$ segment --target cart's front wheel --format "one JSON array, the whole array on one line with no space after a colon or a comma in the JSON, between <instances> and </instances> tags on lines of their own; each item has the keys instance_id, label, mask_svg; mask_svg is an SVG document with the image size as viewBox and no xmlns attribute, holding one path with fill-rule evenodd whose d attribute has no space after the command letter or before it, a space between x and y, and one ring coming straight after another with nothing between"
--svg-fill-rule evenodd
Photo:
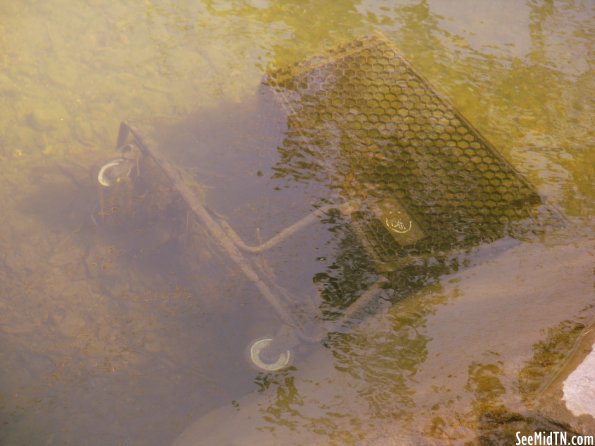
<instances>
[{"instance_id":1,"label":"cart's front wheel","mask_svg":"<svg viewBox=\"0 0 595 446\"><path fill-rule=\"evenodd\" d=\"M252 364L261 370L269 372L272 371L277 371L289 366L292 360L292 355L290 350L284 351L272 358L270 354L267 354L267 349L273 342L273 338L261 338L252 342L249 347L249 357Z\"/></svg>"}]
</instances>

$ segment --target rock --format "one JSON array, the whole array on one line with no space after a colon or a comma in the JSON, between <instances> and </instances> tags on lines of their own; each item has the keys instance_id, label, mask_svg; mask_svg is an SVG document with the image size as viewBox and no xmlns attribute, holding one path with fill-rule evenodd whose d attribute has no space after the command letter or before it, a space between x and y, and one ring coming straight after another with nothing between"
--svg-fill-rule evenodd
<instances>
[{"instance_id":1,"label":"rock","mask_svg":"<svg viewBox=\"0 0 595 446\"><path fill-rule=\"evenodd\" d=\"M580 364L568 377L563 384L563 398L567 408L576 416L589 415L595 419L595 344L593 344L591 351Z\"/></svg>"},{"instance_id":2,"label":"rock","mask_svg":"<svg viewBox=\"0 0 595 446\"><path fill-rule=\"evenodd\" d=\"M574 354L565 361L565 366L557 373L555 379L544 391L536 405L541 413L548 417L565 423L581 434L592 434L595 430L595 325L586 329L573 350Z\"/></svg>"},{"instance_id":3,"label":"rock","mask_svg":"<svg viewBox=\"0 0 595 446\"><path fill-rule=\"evenodd\" d=\"M91 144L94 139L94 134L93 127L86 120L79 117L75 119L74 124L74 132L78 140L85 144Z\"/></svg>"},{"instance_id":4,"label":"rock","mask_svg":"<svg viewBox=\"0 0 595 446\"><path fill-rule=\"evenodd\" d=\"M25 115L25 125L17 126L18 130L18 138L16 142L22 147L30 147L35 146L42 150L45 155L53 155L58 154L64 141L71 139L71 132L69 122L69 116L66 110L59 104L48 105L37 108Z\"/></svg>"},{"instance_id":5,"label":"rock","mask_svg":"<svg viewBox=\"0 0 595 446\"><path fill-rule=\"evenodd\" d=\"M28 114L26 119L29 124L36 130L41 131L46 131L51 130L56 127L58 123L59 117L53 114L51 110L45 109L37 109Z\"/></svg>"}]
</instances>

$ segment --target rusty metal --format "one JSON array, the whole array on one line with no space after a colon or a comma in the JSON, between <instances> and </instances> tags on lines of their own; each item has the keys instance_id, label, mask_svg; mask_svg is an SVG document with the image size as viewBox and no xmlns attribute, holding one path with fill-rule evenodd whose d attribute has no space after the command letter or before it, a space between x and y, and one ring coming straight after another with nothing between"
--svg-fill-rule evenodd
<instances>
[{"instance_id":1,"label":"rusty metal","mask_svg":"<svg viewBox=\"0 0 595 446\"><path fill-rule=\"evenodd\" d=\"M442 263L449 253L510 235L523 236L543 226L543 215L554 216L534 189L454 107L431 88L384 37L373 36L360 39L298 64L271 71L263 83L273 90L287 112L288 132L279 150L282 158L276 167L278 175L301 181L324 183L329 193L324 205L260 245L247 245L224 219L209 211L184 171L157 157L138 132L126 123L121 124L117 146L121 155L101 168L98 180L103 189L118 188L127 192L107 196L130 210L119 217L145 220L165 206L176 207L178 214L190 216L219 249L245 276L275 310L284 323L274 341L267 340L267 355L271 358L291 355L287 350L302 340L319 341L329 332L339 331L384 289L403 287L409 291L424 284L429 262ZM333 211L338 212L350 225L373 263L377 275L367 288L357 290L357 300L341 312L342 316L333 322L321 321L318 306L303 296L293 296L271 278L261 254ZM102 194L103 218L110 208Z\"/></svg>"},{"instance_id":2,"label":"rusty metal","mask_svg":"<svg viewBox=\"0 0 595 446\"><path fill-rule=\"evenodd\" d=\"M327 184L329 190L339 191L337 201L358 202L359 209L351 214L353 226L381 271L397 270L406 261L427 253L442 253L535 229L535 222L525 223L536 216L542 201L535 190L456 109L424 80L384 37L375 35L362 38L297 64L275 70L268 74L265 83L272 88L287 112L288 134L280 150L282 157L278 173L301 181L317 181Z\"/></svg>"}]
</instances>

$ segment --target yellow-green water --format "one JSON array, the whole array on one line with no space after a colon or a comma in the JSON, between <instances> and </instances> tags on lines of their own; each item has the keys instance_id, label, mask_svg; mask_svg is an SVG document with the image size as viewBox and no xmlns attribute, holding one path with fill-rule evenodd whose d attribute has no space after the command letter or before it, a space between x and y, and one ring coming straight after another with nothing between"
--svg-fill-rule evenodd
<instances>
[{"instance_id":1,"label":"yellow-green water","mask_svg":"<svg viewBox=\"0 0 595 446\"><path fill-rule=\"evenodd\" d=\"M353 444L413 436L446 445L477 441L482 414L496 410L520 410L569 348L574 335L593 321L592 257L595 157L593 123L593 3L585 1L285 1L70 2L0 1L0 364L0 444L168 444L194 420L217 408L232 407L232 413L256 414L264 430L294 433L281 439L326 444ZM148 132L160 136L160 153L196 173L213 187L205 192L212 206L226 215L241 234L254 237L253 227L281 228L301 215L278 197L264 207L242 201L278 184L268 180L274 160L261 144L274 145L280 125L258 123L254 105L266 68L298 61L333 45L376 31L384 33L413 65L469 119L538 190L570 219L565 229L499 256L490 252L465 271L372 318L352 332L304 354L292 370L271 378L248 368L242 355L248 339L275 330L277 320L239 273L217 262L206 249L189 268L193 287L176 280L175 250L168 269L159 262L140 268L133 261L143 247L101 238L90 219L99 200L93 176L98 165L111 157L120 120L140 122ZM287 254L277 266L289 276L297 259ZM225 430L225 422L214 420L209 429ZM245 430L238 429L235 440L246 441ZM546 373L537 372L535 364L546 363ZM255 404L242 398L256 391Z\"/></svg>"}]
</instances>

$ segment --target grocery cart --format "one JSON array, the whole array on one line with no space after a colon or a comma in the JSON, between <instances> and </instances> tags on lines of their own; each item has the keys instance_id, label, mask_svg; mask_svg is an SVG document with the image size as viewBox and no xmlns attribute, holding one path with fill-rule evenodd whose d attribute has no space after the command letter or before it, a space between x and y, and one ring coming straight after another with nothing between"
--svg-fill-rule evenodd
<instances>
[{"instance_id":1,"label":"grocery cart","mask_svg":"<svg viewBox=\"0 0 595 446\"><path fill-rule=\"evenodd\" d=\"M445 263L459 252L506 237L526 237L564 220L551 206L546 206L536 191L455 108L425 81L383 36L374 35L361 38L300 63L270 71L263 80L263 88L271 89L286 114L288 126L284 141L278 149L286 178L304 177L304 169L309 169L307 178L327 185L329 194L323 205L266 241L256 245L246 244L226 220L208 208L183 170L158 157L135 128L125 122L121 124L117 141L118 157L103 165L97 176L102 188L109 189L123 181L143 189L134 196L153 197L151 206L174 202L188 213L235 266L258 290L283 322L275 337L254 340L249 347L249 356L254 365L265 371L278 370L291 364L293 347L302 342L320 342L327 334L343 327L384 289L400 289L403 297L428 282L419 278L443 273ZM347 221L377 273L377 280L360 293L335 320L325 320L318 315L317 301L293 295L275 281L269 273L262 255L330 213L337 213Z\"/></svg>"}]
</instances>

